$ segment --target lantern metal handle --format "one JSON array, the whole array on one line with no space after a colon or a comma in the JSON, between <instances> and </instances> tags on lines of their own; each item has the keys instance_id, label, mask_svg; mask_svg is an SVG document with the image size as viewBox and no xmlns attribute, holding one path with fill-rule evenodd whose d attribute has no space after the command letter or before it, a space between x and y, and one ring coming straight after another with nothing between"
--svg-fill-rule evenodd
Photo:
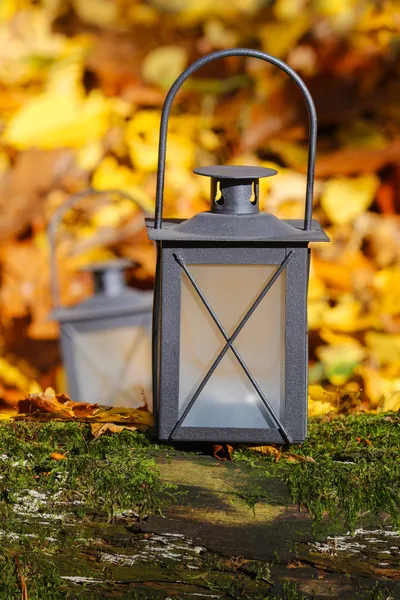
<instances>
[{"instance_id":1,"label":"lantern metal handle","mask_svg":"<svg viewBox=\"0 0 400 600\"><path fill-rule=\"evenodd\" d=\"M296 83L302 94L307 106L309 117L309 136L306 192L304 226L305 231L311 229L316 148L317 134L317 115L312 97L302 78L284 62L261 51L245 48L234 48L213 52L197 60L187 67L176 80L170 89L164 102L161 117L158 156L157 184L155 218L155 229L162 229L162 218L165 172L166 147L167 143L168 123L171 106L177 93L188 77L205 65L215 60L233 56L246 56L260 59L274 65L283 71Z\"/></svg>"},{"instance_id":2,"label":"lantern metal handle","mask_svg":"<svg viewBox=\"0 0 400 600\"><path fill-rule=\"evenodd\" d=\"M57 231L59 226L62 221L64 216L67 211L83 198L91 195L104 196L117 196L131 200L134 204L140 208L145 215L148 214L136 199L126 192L117 189L97 190L92 187L72 195L62 204L56 209L49 222L47 231L49 243L50 276L51 292L53 308L57 309L61 308L61 300L59 272L56 253Z\"/></svg>"}]
</instances>

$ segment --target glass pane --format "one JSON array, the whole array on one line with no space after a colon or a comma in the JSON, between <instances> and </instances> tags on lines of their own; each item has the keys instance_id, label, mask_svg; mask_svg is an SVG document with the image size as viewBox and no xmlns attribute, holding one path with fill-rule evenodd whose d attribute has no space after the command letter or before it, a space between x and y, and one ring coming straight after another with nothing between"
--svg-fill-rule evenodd
<instances>
[{"instance_id":1,"label":"glass pane","mask_svg":"<svg viewBox=\"0 0 400 600\"><path fill-rule=\"evenodd\" d=\"M128 407L138 408L146 403L151 408L151 339L149 330L139 326L130 326L121 328L74 333L75 364L81 401L111 406Z\"/></svg>"},{"instance_id":2,"label":"glass pane","mask_svg":"<svg viewBox=\"0 0 400 600\"><path fill-rule=\"evenodd\" d=\"M234 344L255 379L278 416L282 419L284 412L285 312L285 275L284 271L266 295L236 339ZM249 379L232 351L228 351L210 378L184 421L183 426L257 428L274 426L273 422ZM181 414L226 342L185 274L182 274L180 371L179 409ZM188 265L189 269L226 331L231 335L278 267L277 265Z\"/></svg>"}]
</instances>

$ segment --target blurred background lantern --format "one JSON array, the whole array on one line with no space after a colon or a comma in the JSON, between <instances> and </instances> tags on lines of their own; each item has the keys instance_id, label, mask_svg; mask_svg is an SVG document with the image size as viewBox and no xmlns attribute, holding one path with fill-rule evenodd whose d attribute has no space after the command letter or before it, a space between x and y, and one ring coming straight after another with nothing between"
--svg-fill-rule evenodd
<instances>
[{"instance_id":1,"label":"blurred background lantern","mask_svg":"<svg viewBox=\"0 0 400 600\"><path fill-rule=\"evenodd\" d=\"M89 190L70 197L54 214L49 225L51 265L51 278L54 306L52 317L60 323L61 346L69 393L73 400L110 406L129 407L151 407L152 402L151 343L152 292L129 288L125 281L126 269L137 266L127 259L118 259L86 265L81 270L92 274L94 296L70 307L61 305L56 252L56 239L58 226L69 209L86 195L117 195L126 199L126 194L114 190L101 192Z\"/></svg>"},{"instance_id":2,"label":"blurred background lantern","mask_svg":"<svg viewBox=\"0 0 400 600\"><path fill-rule=\"evenodd\" d=\"M196 61L181 74L171 88L164 104L161 121L156 216L148 222L149 238L158 242L158 253L155 298L154 354L157 385L156 399L159 438L172 440L265 443L302 442L307 434L307 407L308 363L307 294L310 256L309 243L330 241L317 222L312 220L312 209L317 122L313 100L302 79L285 63L260 51L240 48L215 52ZM259 178L275 176L276 170L249 166L217 166L194 169L197 174L211 177L211 209L188 219L162 220L165 159L169 112L174 98L187 77L211 61L228 56L250 56L273 64L289 75L301 91L309 112L309 153L304 220L280 219L259 209Z\"/></svg>"}]
</instances>

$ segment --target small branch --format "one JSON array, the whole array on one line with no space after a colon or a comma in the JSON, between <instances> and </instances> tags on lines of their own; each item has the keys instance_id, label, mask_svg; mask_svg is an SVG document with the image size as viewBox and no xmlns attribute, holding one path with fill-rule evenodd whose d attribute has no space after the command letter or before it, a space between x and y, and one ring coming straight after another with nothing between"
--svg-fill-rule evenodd
<instances>
[{"instance_id":1,"label":"small branch","mask_svg":"<svg viewBox=\"0 0 400 600\"><path fill-rule=\"evenodd\" d=\"M13 558L16 565L16 567L20 581L22 596L21 594L21 599L24 600L29 600L28 595L28 593L25 579L20 566L19 560L17 555L13 555Z\"/></svg>"}]
</instances>

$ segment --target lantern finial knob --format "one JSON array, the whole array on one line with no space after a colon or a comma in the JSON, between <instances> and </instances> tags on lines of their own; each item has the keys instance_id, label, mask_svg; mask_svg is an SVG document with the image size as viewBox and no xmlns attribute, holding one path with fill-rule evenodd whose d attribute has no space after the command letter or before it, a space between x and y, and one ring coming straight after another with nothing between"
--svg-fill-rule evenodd
<instances>
[{"instance_id":1,"label":"lantern finial knob","mask_svg":"<svg viewBox=\"0 0 400 600\"><path fill-rule=\"evenodd\" d=\"M218 214L231 214L240 215L259 213L259 178L268 177L278 174L276 170L262 167L246 166L210 166L193 169L195 173L203 176L207 176L211 177L211 211Z\"/></svg>"}]
</instances>

